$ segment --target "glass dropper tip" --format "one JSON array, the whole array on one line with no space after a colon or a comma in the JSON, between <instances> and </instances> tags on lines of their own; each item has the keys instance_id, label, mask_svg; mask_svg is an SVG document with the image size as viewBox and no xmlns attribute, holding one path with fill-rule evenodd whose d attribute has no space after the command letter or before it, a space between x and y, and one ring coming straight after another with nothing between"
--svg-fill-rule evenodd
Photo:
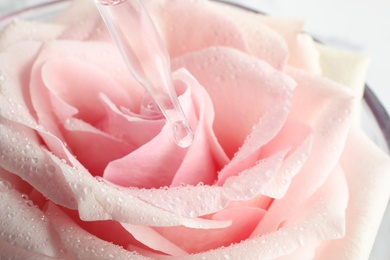
<instances>
[{"instance_id":1,"label":"glass dropper tip","mask_svg":"<svg viewBox=\"0 0 390 260\"><path fill-rule=\"evenodd\" d=\"M95 0L98 9L126 64L129 71L133 76L148 92L153 99L172 128L175 142L179 146L185 148L190 146L194 138L193 132L181 107L173 85L170 67L170 57L160 37L141 0Z\"/></svg>"},{"instance_id":2,"label":"glass dropper tip","mask_svg":"<svg viewBox=\"0 0 390 260\"><path fill-rule=\"evenodd\" d=\"M186 148L190 146L192 144L194 137L193 131L186 120L181 120L183 121L178 121L173 123L172 125L174 138L176 143L179 147Z\"/></svg>"}]
</instances>

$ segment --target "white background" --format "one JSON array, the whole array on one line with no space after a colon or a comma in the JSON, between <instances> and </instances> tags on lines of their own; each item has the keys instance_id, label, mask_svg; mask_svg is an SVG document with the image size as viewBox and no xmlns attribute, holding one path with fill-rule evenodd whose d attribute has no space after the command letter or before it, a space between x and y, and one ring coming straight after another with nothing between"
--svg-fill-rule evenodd
<instances>
[{"instance_id":1,"label":"white background","mask_svg":"<svg viewBox=\"0 0 390 260\"><path fill-rule=\"evenodd\" d=\"M307 0L224 0L227 2L236 2L270 14L281 15L303 18L306 22L305 30L313 35L324 43L358 52L368 55L371 59L371 63L368 75L367 82L381 101L388 112L390 109L390 1L386 0L316 0L318 1ZM390 237L390 229L388 224L382 227L382 231L377 241L370 259L375 260L381 260L390 259L390 241L386 238ZM47 1L48 0L0 0L0 16L23 7Z\"/></svg>"}]
</instances>

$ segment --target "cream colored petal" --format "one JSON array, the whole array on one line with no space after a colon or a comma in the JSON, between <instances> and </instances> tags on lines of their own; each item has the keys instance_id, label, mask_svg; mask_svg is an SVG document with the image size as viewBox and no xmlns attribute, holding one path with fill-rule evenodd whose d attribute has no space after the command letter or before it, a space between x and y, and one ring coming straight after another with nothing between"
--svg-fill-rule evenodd
<instances>
[{"instance_id":1,"label":"cream colored petal","mask_svg":"<svg viewBox=\"0 0 390 260\"><path fill-rule=\"evenodd\" d=\"M346 86L352 90L356 96L355 107L355 116L354 121L355 125L360 125L360 118L362 106L361 105L361 99L363 96L365 83L369 62L369 57L344 50L343 50L317 43L316 46L320 54L320 63L323 76L327 77Z\"/></svg>"}]
</instances>

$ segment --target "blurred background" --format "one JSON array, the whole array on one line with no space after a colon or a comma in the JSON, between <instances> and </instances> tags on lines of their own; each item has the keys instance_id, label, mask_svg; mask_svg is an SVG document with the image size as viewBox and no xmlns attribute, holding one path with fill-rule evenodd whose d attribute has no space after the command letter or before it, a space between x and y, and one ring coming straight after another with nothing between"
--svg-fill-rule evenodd
<instances>
[{"instance_id":1,"label":"blurred background","mask_svg":"<svg viewBox=\"0 0 390 260\"><path fill-rule=\"evenodd\" d=\"M305 31L327 44L360 53L368 56L372 59L368 73L367 83L377 96L388 112L390 109L390 15L388 14L390 10L390 1L386 0L326 0L313 1L307 0L296 0L292 1L284 0L223 0L226 2L238 3L269 14L296 17L306 20ZM370 260L379 260L390 259L390 211L388 210L376 241ZM0 16L22 9L26 7L49 1L50 0L0 0Z\"/></svg>"}]
</instances>

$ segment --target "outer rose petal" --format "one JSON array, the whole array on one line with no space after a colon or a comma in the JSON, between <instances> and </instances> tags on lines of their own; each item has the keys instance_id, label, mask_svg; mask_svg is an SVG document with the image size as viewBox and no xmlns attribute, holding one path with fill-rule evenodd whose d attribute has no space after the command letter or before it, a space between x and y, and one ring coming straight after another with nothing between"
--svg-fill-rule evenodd
<instances>
[{"instance_id":1,"label":"outer rose petal","mask_svg":"<svg viewBox=\"0 0 390 260\"><path fill-rule=\"evenodd\" d=\"M185 256L175 257L171 257L171 259L219 259L223 257L226 259L273 259L291 254L298 250L303 246L310 246L323 240L334 239L340 238L344 234L345 220L345 208L347 204L347 187L345 177L341 168L337 167L332 173L321 188L318 189L300 209L290 223L283 228L261 235L252 238L228 247L215 249L208 252Z\"/></svg>"},{"instance_id":2,"label":"outer rose petal","mask_svg":"<svg viewBox=\"0 0 390 260\"><path fill-rule=\"evenodd\" d=\"M36 257L39 255L48 257L58 257L62 256L63 247L58 235L48 220L47 216L34 206L32 201L29 200L26 194L22 194L13 189L12 187L6 186L4 181L0 179L0 197L1 205L0 216L2 228L0 235L0 258L7 256L10 257L20 254L11 254L16 252L15 249L21 250L22 254L27 255L29 251L32 257Z\"/></svg>"},{"instance_id":3,"label":"outer rose petal","mask_svg":"<svg viewBox=\"0 0 390 260\"><path fill-rule=\"evenodd\" d=\"M343 50L339 50L319 44L317 44L316 47L320 54L320 62L323 75L344 85L351 89L357 98L356 98L354 106L355 115L354 120L355 126L360 126L362 105L361 100L363 96L367 71L368 69L369 61L368 57L348 52Z\"/></svg>"},{"instance_id":4,"label":"outer rose petal","mask_svg":"<svg viewBox=\"0 0 390 260\"><path fill-rule=\"evenodd\" d=\"M349 135L347 141L346 146L341 157L341 165L345 170L350 193L350 197L346 215L346 233L345 237L335 241L331 241L322 245L318 250L316 259L350 259L359 260L368 259L379 226L390 195L390 191L388 187L390 180L390 158L380 150L361 130L353 129Z\"/></svg>"},{"instance_id":5,"label":"outer rose petal","mask_svg":"<svg viewBox=\"0 0 390 260\"><path fill-rule=\"evenodd\" d=\"M277 228L279 224L289 217L297 206L304 201L323 184L328 175L337 163L342 151L343 147L349 128L352 115L351 110L354 99L344 87L326 79L301 71L290 69L289 74L297 81L298 85L296 89L289 117L307 124L312 128L313 136L313 142L312 149L307 160L299 174L295 177L293 182L283 199L274 201L263 220L260 224L257 231L261 234Z\"/></svg>"},{"instance_id":6,"label":"outer rose petal","mask_svg":"<svg viewBox=\"0 0 390 260\"><path fill-rule=\"evenodd\" d=\"M284 54L283 50L279 48L276 50L272 48L275 44L275 42L272 44L268 42L269 38L274 40L269 32L267 36L261 37L261 33L258 32L260 26L265 28L262 31L270 30L284 41L285 41L287 57L287 64L294 67L318 74L322 73L318 62L319 60L319 55L313 43L313 39L309 36L300 32L303 30L303 22L300 20L275 17L262 15L228 5L224 3L211 2L215 7L227 13L230 19L236 23L240 24L240 28L246 25L245 31L250 31L246 40L250 41L249 47L249 53L250 53L269 62L269 56ZM264 42L269 45L264 52L261 49ZM266 53L265 58L263 53ZM272 61L270 64L274 64Z\"/></svg>"},{"instance_id":7,"label":"outer rose petal","mask_svg":"<svg viewBox=\"0 0 390 260\"><path fill-rule=\"evenodd\" d=\"M148 7L153 10L157 18L158 23L161 27L162 35L166 40L166 44L172 57L178 57L178 56L212 46L224 46L234 48L254 55L266 61L273 66L281 70L284 68L288 55L285 43L281 37L267 27L248 19L244 15L238 16L233 16L220 8L215 8L210 1L187 1L171 0L159 1L153 0L148 2Z\"/></svg>"},{"instance_id":8,"label":"outer rose petal","mask_svg":"<svg viewBox=\"0 0 390 260\"><path fill-rule=\"evenodd\" d=\"M111 259L109 258L118 259L150 259L136 253L130 252L109 242L101 240L98 238L90 234L74 223L54 204L49 202L46 212L52 222L54 227L61 238L66 249L77 259Z\"/></svg>"},{"instance_id":9,"label":"outer rose petal","mask_svg":"<svg viewBox=\"0 0 390 260\"><path fill-rule=\"evenodd\" d=\"M223 229L215 229L207 230L191 229L183 227L155 228L159 233L189 253L195 253L209 250L223 246L228 246L233 243L237 243L246 239L261 220L266 211L256 208L252 208L240 207L238 208L234 208L223 210L212 215L211 218L217 220L232 220L232 225Z\"/></svg>"}]
</instances>

